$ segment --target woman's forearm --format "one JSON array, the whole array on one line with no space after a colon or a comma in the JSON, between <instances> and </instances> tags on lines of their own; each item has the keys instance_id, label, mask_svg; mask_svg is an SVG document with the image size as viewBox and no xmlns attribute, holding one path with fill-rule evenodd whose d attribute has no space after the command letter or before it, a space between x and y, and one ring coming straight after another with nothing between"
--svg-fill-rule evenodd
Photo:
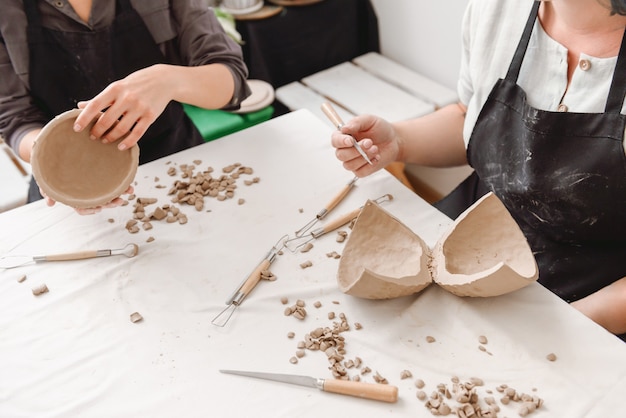
<instances>
[{"instance_id":1,"label":"woman's forearm","mask_svg":"<svg viewBox=\"0 0 626 418\"><path fill-rule=\"evenodd\" d=\"M616 334L621 334L626 333L626 277L617 281L580 300L571 303L571 305L609 331Z\"/></svg>"},{"instance_id":2,"label":"woman's forearm","mask_svg":"<svg viewBox=\"0 0 626 418\"><path fill-rule=\"evenodd\" d=\"M460 104L451 104L440 109L435 112L416 119L398 122L393 124L398 136L400 144L400 151L399 160L406 163L437 167L447 167L467 164L466 155L466 150L463 138L463 128L465 117L465 108Z\"/></svg>"},{"instance_id":3,"label":"woman's forearm","mask_svg":"<svg viewBox=\"0 0 626 418\"><path fill-rule=\"evenodd\" d=\"M235 82L232 74L226 65L218 64L208 64L208 65L192 67L165 65L160 66L160 69L163 73L163 80L167 80L167 83L171 90L171 99L176 101L210 109L218 109L223 107L231 101L235 90Z\"/></svg>"}]
</instances>

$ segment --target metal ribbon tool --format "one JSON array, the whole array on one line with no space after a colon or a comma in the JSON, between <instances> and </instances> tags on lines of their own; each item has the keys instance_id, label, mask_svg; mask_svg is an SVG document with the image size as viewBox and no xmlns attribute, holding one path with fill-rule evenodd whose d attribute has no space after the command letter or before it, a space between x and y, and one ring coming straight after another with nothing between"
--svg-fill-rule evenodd
<instances>
[{"instance_id":1,"label":"metal ribbon tool","mask_svg":"<svg viewBox=\"0 0 626 418\"><path fill-rule=\"evenodd\" d=\"M337 229L355 219L360 213L364 206L362 206L341 216L331 221L323 226L313 230L307 235L296 236L296 237L284 241L284 247L294 253L300 248L313 240ZM377 203L381 203L385 201L389 201L393 199L392 194L386 194L374 200Z\"/></svg>"},{"instance_id":2,"label":"metal ribbon tool","mask_svg":"<svg viewBox=\"0 0 626 418\"><path fill-rule=\"evenodd\" d=\"M317 214L317 215L301 228L295 232L295 236L299 237L306 233L311 227L321 220L344 199L349 192L351 190L358 179L359 178L355 176L350 182L346 184L334 198L321 210Z\"/></svg>"},{"instance_id":3,"label":"metal ribbon tool","mask_svg":"<svg viewBox=\"0 0 626 418\"><path fill-rule=\"evenodd\" d=\"M250 292L254 289L261 279L261 275L264 270L268 270L274 260L284 245L284 241L288 236L286 235L281 237L252 272L241 284L233 294L226 302L227 307L218 314L211 322L214 325L221 327L225 326L233 314Z\"/></svg>"},{"instance_id":4,"label":"metal ribbon tool","mask_svg":"<svg viewBox=\"0 0 626 418\"><path fill-rule=\"evenodd\" d=\"M122 248L116 249L94 250L83 251L68 253L54 254L34 256L16 255L7 255L0 257L0 269L9 269L19 267L31 263L78 260L101 257L105 257L121 255L131 258L137 255L139 249L138 245L131 243Z\"/></svg>"}]
</instances>

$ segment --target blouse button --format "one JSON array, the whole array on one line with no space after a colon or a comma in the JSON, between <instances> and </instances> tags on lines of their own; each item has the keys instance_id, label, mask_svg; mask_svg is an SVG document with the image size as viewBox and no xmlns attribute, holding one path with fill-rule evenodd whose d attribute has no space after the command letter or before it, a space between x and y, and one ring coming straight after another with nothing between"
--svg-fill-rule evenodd
<instances>
[{"instance_id":1,"label":"blouse button","mask_svg":"<svg viewBox=\"0 0 626 418\"><path fill-rule=\"evenodd\" d=\"M591 67L591 63L590 61L586 59L582 59L579 63L579 67L582 71L586 71L590 69Z\"/></svg>"},{"instance_id":2,"label":"blouse button","mask_svg":"<svg viewBox=\"0 0 626 418\"><path fill-rule=\"evenodd\" d=\"M566 112L568 111L568 107L564 104L560 104L557 109L559 113L560 112Z\"/></svg>"},{"instance_id":3,"label":"blouse button","mask_svg":"<svg viewBox=\"0 0 626 418\"><path fill-rule=\"evenodd\" d=\"M62 8L64 5L62 1L58 0L55 2L55 6L58 8Z\"/></svg>"}]
</instances>

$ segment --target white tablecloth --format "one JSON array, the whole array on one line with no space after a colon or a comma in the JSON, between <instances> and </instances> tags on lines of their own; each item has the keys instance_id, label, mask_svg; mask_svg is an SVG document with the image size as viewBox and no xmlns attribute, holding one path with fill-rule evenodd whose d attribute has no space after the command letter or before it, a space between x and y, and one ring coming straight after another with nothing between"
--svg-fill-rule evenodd
<instances>
[{"instance_id":1,"label":"white tablecloth","mask_svg":"<svg viewBox=\"0 0 626 418\"><path fill-rule=\"evenodd\" d=\"M271 267L278 280L260 282L223 329L210 324L225 302L281 235L291 234L315 215L352 177L336 160L329 144L330 128L307 111L298 111L172 156L141 166L137 175L136 196L158 198L157 206L169 203L168 189L178 177L167 176L167 169L201 160L200 168L213 167L218 175L223 167L236 162L252 167L261 181L247 187L240 178L233 200L206 199L204 211L180 205L189 218L186 225L153 222L154 229L131 235L123 226L132 216L132 204L82 217L60 204L48 209L42 201L0 214L0 253L35 255L89 249L119 248L132 241L141 247L136 258L115 257L31 265L0 272L0 417L208 417L431 416L416 395L415 379L423 378L427 395L456 375L463 381L475 376L484 379L479 395L499 397L496 387L503 384L544 399L544 404L532 417L597 417L620 416L626 388L626 346L536 283L509 295L486 299L458 298L433 285L417 296L381 301L362 300L342 294L334 281L339 260L327 256L327 252L343 250L333 232L317 240L309 253L284 252ZM220 374L222 368L291 373L332 379L326 354L310 351L295 364L289 363L304 335L318 327L332 327L327 312L344 313L353 328L343 333L346 343L346 358L360 357L372 371L361 378L371 383L376 372L399 388L399 402L391 404L331 394L303 387ZM360 180L344 201L326 217L330 220L388 192L395 200L382 204L432 246L451 222L384 171ZM302 321L282 313L299 299L305 301L308 316ZM501 406L500 416L516 417L518 405ZM50 292L35 297L30 290L44 282ZM480 334L489 338L484 351L478 350ZM128 315L139 311L144 321L132 323ZM401 379L401 371L409 370L414 377ZM310 260L314 266L302 270L300 263ZM550 352L558 356L553 363L545 358ZM289 298L288 306L281 303L281 297ZM437 340L428 344L427 335Z\"/></svg>"}]
</instances>

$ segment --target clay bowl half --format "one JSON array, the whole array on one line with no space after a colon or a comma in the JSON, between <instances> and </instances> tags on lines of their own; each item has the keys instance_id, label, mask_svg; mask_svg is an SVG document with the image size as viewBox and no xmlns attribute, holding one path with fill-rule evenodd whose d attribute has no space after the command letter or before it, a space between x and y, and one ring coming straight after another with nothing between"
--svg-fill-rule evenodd
<instances>
[{"instance_id":1,"label":"clay bowl half","mask_svg":"<svg viewBox=\"0 0 626 418\"><path fill-rule=\"evenodd\" d=\"M73 131L74 122L82 110L74 109L57 116L43 128L33 149L31 160L33 175L43 192L54 200L76 208L88 208L101 206L120 196L129 186L135 177L139 161L139 149L136 145L127 150L121 151L117 149L116 143L104 144L98 139L94 140L89 138L91 128L95 123L95 119L79 133Z\"/></svg>"},{"instance_id":2,"label":"clay bowl half","mask_svg":"<svg viewBox=\"0 0 626 418\"><path fill-rule=\"evenodd\" d=\"M362 210L345 245L338 268L337 279L340 290L349 295L370 299L386 299L404 296L419 292L432 282L428 267L430 251L424 241L401 222L372 201L368 201Z\"/></svg>"},{"instance_id":3,"label":"clay bowl half","mask_svg":"<svg viewBox=\"0 0 626 418\"><path fill-rule=\"evenodd\" d=\"M339 287L344 293L368 299L384 299L408 295L419 292L433 281L445 289L459 296L489 297L508 293L521 288L535 281L538 277L538 267L525 237L505 207L495 195L489 193L460 215L431 251L421 239L407 227L375 203L368 202L357 219L340 260L337 277Z\"/></svg>"},{"instance_id":4,"label":"clay bowl half","mask_svg":"<svg viewBox=\"0 0 626 418\"><path fill-rule=\"evenodd\" d=\"M458 217L450 229L439 240L433 252L433 260L434 280L447 290L460 296L475 296L484 297L505 294L522 288L538 279L538 267L526 238L502 202L492 193L488 193Z\"/></svg>"}]
</instances>

